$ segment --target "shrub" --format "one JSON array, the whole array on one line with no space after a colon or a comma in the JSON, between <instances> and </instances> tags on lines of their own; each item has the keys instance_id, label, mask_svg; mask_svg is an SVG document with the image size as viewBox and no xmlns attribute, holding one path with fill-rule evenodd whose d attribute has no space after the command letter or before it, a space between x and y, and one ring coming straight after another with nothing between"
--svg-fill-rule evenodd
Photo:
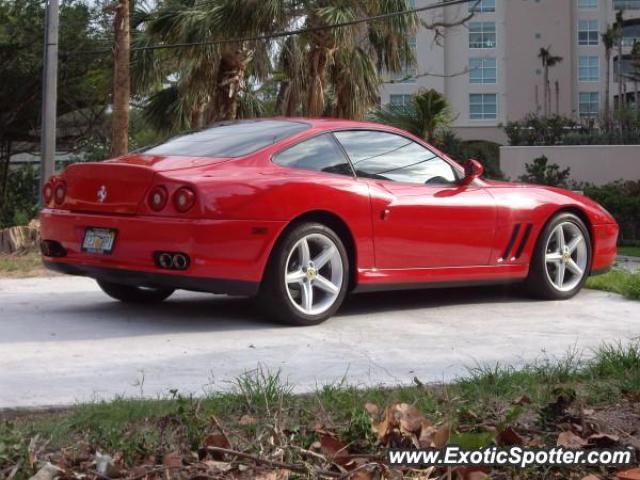
<instances>
[{"instance_id":1,"label":"shrub","mask_svg":"<svg viewBox=\"0 0 640 480\"><path fill-rule=\"evenodd\" d=\"M567 188L570 175L570 167L563 170L556 164L549 164L547 157L544 155L533 160L533 163L529 164L530 163L525 164L526 174L519 177L519 180L523 182Z\"/></svg>"},{"instance_id":2,"label":"shrub","mask_svg":"<svg viewBox=\"0 0 640 480\"><path fill-rule=\"evenodd\" d=\"M523 120L508 122L504 128L505 132L509 138L509 143L514 146L523 145L555 145L561 143L562 139L569 133L582 130L580 125L572 119L556 115L549 117L540 117L534 114L529 114Z\"/></svg>"},{"instance_id":3,"label":"shrub","mask_svg":"<svg viewBox=\"0 0 640 480\"><path fill-rule=\"evenodd\" d=\"M503 179L504 176L500 169L500 165L499 161L500 155L499 149L500 145L492 142L481 140L464 141L457 136L453 131L446 130L439 133L436 139L435 144L437 147L459 163L464 163L467 159L472 158L479 160L485 168L485 176L494 179Z\"/></svg>"},{"instance_id":4,"label":"shrub","mask_svg":"<svg viewBox=\"0 0 640 480\"><path fill-rule=\"evenodd\" d=\"M0 204L0 228L5 228L17 225L27 225L36 215L38 208L39 173L37 168L31 165L26 165L10 170L8 176L5 197Z\"/></svg>"},{"instance_id":5,"label":"shrub","mask_svg":"<svg viewBox=\"0 0 640 480\"><path fill-rule=\"evenodd\" d=\"M622 180L602 186L596 186L588 184L579 185L578 188L582 190L585 195L598 202L612 214L620 226L620 241L625 242L640 240L640 180L634 181L622 181Z\"/></svg>"}]
</instances>

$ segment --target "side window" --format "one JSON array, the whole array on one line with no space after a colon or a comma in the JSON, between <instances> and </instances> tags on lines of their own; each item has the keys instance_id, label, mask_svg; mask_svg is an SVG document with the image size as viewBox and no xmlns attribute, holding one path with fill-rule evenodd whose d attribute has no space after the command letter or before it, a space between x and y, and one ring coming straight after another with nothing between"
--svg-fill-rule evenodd
<instances>
[{"instance_id":1,"label":"side window","mask_svg":"<svg viewBox=\"0 0 640 480\"><path fill-rule=\"evenodd\" d=\"M377 131L341 131L334 134L344 147L351 160L357 175L363 177L400 182L424 184L454 184L457 179L453 167L447 162L428 149L407 138L394 134Z\"/></svg>"},{"instance_id":2,"label":"side window","mask_svg":"<svg viewBox=\"0 0 640 480\"><path fill-rule=\"evenodd\" d=\"M353 172L344 154L333 138L328 133L302 142L281 152L277 153L273 160L277 164L281 166L295 168L352 176Z\"/></svg>"}]
</instances>

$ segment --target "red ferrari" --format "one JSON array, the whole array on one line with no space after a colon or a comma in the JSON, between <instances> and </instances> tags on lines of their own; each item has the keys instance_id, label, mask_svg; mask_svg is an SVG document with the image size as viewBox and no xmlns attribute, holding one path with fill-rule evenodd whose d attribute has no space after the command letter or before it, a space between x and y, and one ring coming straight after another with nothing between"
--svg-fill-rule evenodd
<instances>
[{"instance_id":1,"label":"red ferrari","mask_svg":"<svg viewBox=\"0 0 640 480\"><path fill-rule=\"evenodd\" d=\"M46 207L41 211L43 256L46 267L63 273L93 277L109 296L125 302L160 302L179 289L259 297L270 317L298 325L314 325L336 313L348 292L511 282L523 282L534 295L549 299L569 299L581 289L589 275L608 269L615 259L618 224L604 208L580 194L556 188L481 180L483 167L470 159L463 168L427 143L403 131L378 124L328 119L266 119L223 123L202 130L186 133L145 151L102 162L74 164L45 184L43 194Z\"/></svg>"}]
</instances>

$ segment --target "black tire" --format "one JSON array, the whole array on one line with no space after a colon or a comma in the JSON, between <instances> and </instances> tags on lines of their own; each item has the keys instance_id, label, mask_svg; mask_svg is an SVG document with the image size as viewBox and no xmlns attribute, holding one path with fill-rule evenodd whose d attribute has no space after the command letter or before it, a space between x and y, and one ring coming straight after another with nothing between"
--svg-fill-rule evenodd
<instances>
[{"instance_id":1,"label":"black tire","mask_svg":"<svg viewBox=\"0 0 640 480\"><path fill-rule=\"evenodd\" d=\"M285 232L274 248L269 261L261 286L258 298L260 304L268 317L278 322L296 326L309 326L319 324L335 314L341 305L346 295L349 286L350 268L348 256L342 240L334 231L325 225L318 223L302 223ZM342 283L334 303L327 310L317 314L306 314L296 307L288 291L284 279L287 267L287 261L292 250L301 239L312 234L321 234L329 238L334 244L337 249L342 265Z\"/></svg>"},{"instance_id":2,"label":"black tire","mask_svg":"<svg viewBox=\"0 0 640 480\"><path fill-rule=\"evenodd\" d=\"M538 238L532 258L529 273L525 283L528 293L537 298L552 300L560 300L572 298L582 289L589 275L590 271L592 256L592 248L589 230L581 219L577 216L571 213L566 212L557 214L547 223ZM576 226L583 235L587 258L585 268L581 280L574 287L567 291L559 290L551 281L547 273L546 258L546 248L550 237L556 228L561 224L570 223Z\"/></svg>"},{"instance_id":3,"label":"black tire","mask_svg":"<svg viewBox=\"0 0 640 480\"><path fill-rule=\"evenodd\" d=\"M174 289L154 288L145 288L114 283L102 280L97 280L98 285L106 294L115 299L127 303L157 303L161 302L170 296L174 291Z\"/></svg>"}]
</instances>

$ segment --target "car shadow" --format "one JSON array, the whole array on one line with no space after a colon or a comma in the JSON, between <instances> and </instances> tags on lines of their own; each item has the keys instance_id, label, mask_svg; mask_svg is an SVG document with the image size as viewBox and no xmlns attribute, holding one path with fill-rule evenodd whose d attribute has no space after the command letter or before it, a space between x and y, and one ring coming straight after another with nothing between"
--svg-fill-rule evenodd
<instances>
[{"instance_id":1,"label":"car shadow","mask_svg":"<svg viewBox=\"0 0 640 480\"><path fill-rule=\"evenodd\" d=\"M348 297L340 311L340 314L352 315L373 313L383 311L409 310L423 308L435 308L459 305L476 304L535 302L539 301L526 295L521 286L515 285L500 285L476 287L436 288L355 294Z\"/></svg>"},{"instance_id":2,"label":"car shadow","mask_svg":"<svg viewBox=\"0 0 640 480\"><path fill-rule=\"evenodd\" d=\"M50 304L24 313L14 312L23 319L19 324L8 324L9 332L0 338L0 343L20 341L63 341L160 335L241 331L256 332L278 329L296 328L271 322L263 316L259 304L253 299L184 292L179 292L161 304L137 305L119 303L97 292L89 294L82 302L61 298L59 303ZM533 302L512 286L492 286L488 287L429 289L387 292L366 293L349 296L334 319L323 326L308 328L335 328L336 322L349 321L349 317L385 312L402 311L474 304ZM31 310L33 305L24 305Z\"/></svg>"}]
</instances>

